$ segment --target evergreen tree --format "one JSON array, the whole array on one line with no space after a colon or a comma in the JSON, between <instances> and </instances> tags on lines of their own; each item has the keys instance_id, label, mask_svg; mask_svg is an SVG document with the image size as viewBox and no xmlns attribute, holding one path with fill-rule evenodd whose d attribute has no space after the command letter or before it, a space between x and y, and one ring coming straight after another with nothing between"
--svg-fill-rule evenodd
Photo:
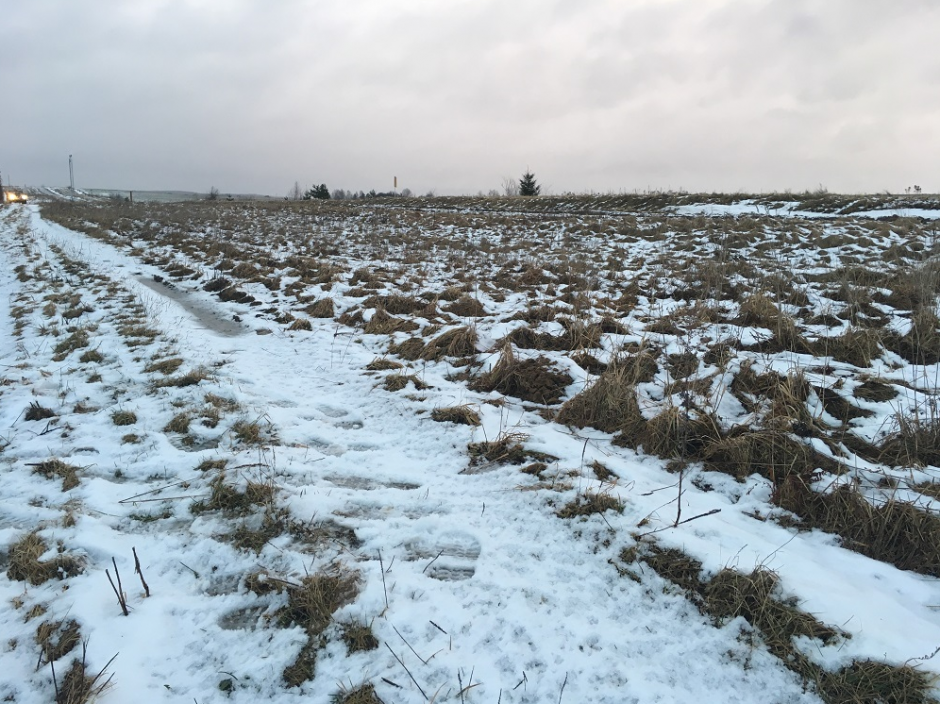
<instances>
[{"instance_id":1,"label":"evergreen tree","mask_svg":"<svg viewBox=\"0 0 940 704\"><path fill-rule=\"evenodd\" d=\"M325 183L311 187L304 195L304 200L317 199L330 199L331 195L329 190Z\"/></svg>"},{"instance_id":2,"label":"evergreen tree","mask_svg":"<svg viewBox=\"0 0 940 704\"><path fill-rule=\"evenodd\" d=\"M533 174L528 169L519 182L519 195L524 196L538 196L540 192L541 188L537 183Z\"/></svg>"}]
</instances>

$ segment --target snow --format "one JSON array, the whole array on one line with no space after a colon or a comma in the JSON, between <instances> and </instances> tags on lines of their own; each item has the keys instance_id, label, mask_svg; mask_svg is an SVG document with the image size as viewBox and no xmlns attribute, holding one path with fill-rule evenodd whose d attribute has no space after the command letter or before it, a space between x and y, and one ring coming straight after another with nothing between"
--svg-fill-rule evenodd
<instances>
[{"instance_id":1,"label":"snow","mask_svg":"<svg viewBox=\"0 0 940 704\"><path fill-rule=\"evenodd\" d=\"M160 270L98 240L43 220L33 206L0 211L1 368L0 545L9 545L37 526L54 554L56 542L85 561L82 575L33 586L0 575L0 696L24 704L53 700L50 667L36 668L39 653L32 637L40 620L73 618L79 621L93 672L115 655L113 685L100 699L113 704L145 702L326 702L339 683L370 681L387 704L425 700L393 653L403 660L427 696L441 702L472 683L467 702L570 702L819 702L765 647L749 644L741 618L718 628L673 587L646 568L639 583L620 577L611 564L637 531L657 530L660 545L677 547L701 560L706 572L766 565L779 573L783 592L819 619L852 634L834 646L807 645L808 655L831 668L866 657L898 664L931 653L940 643L940 587L936 581L847 551L829 534L796 531L750 515L768 507L770 485L756 476L741 484L722 475L706 477L715 491L685 487L682 516L721 512L672 528L676 479L660 460L611 445L609 435L589 430L574 433L511 401L499 409L448 376L450 365L432 363L416 370L430 390L390 393L364 367L386 349L378 337L340 329L333 320L312 320L312 332L267 328L245 306L224 303L200 290L154 284ZM302 630L266 623L284 597L259 597L245 588L245 576L259 570L293 581L338 565L359 575L360 594L333 617L370 622L381 648L349 655L332 625L313 680L295 688L284 688L280 674L307 640ZM278 501L299 521L332 521L353 530L361 543L310 550L282 535L254 554L219 538L234 522L216 511L192 515L190 503L208 494L211 475L194 469L203 459L228 459L229 476L276 483ZM79 351L56 363L52 339L41 331L44 288L18 281L13 268L49 264L51 275L93 307L80 322L99 324L91 343L106 359L101 364L79 363ZM509 432L526 433L527 447L559 457L550 470L564 490L537 489L535 480L506 465L468 474L467 444ZM563 521L554 511L581 491L602 488L588 468L596 458L621 477L612 492L625 503L624 513ZM183 408L200 408L207 392L239 403L213 430L193 421L196 450L162 429ZM213 376L195 387L154 389L145 365L158 353L185 359L183 370L205 366ZM125 300L140 302L159 338L132 351L113 329ZM29 465L54 456L82 468L80 485L63 493L60 482L35 475ZM471 402L483 418L478 429L429 420L433 408ZM258 448L237 444L229 428L239 418L260 423L277 440ZM122 579L131 615L123 616L104 572L116 568ZM24 420L21 414L34 401L59 413L57 422ZM31 324L16 338L10 310L26 304ZM97 283L70 273L62 255L103 278ZM109 417L119 408L138 415L133 427L116 427ZM134 548L153 594L146 598L133 572ZM485 302L498 320L511 303ZM722 399L730 414L743 412L730 393ZM480 335L495 340L507 330L497 325ZM35 604L48 609L43 617L24 619ZM143 437L139 444L121 442L130 431ZM740 212L708 205L708 215ZM218 688L227 677L235 682L231 693ZM75 414L78 401L98 410ZM742 334L745 343L770 334ZM883 418L865 421L872 432Z\"/></svg>"}]
</instances>

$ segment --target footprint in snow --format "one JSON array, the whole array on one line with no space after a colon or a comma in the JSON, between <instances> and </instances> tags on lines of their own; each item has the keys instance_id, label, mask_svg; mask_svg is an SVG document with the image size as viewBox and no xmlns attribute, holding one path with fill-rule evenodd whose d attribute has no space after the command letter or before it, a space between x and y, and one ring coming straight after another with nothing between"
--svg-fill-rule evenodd
<instances>
[{"instance_id":1,"label":"footprint in snow","mask_svg":"<svg viewBox=\"0 0 940 704\"><path fill-rule=\"evenodd\" d=\"M481 552L480 542L472 534L456 531L450 531L436 536L414 538L404 543L405 559L409 561L427 560L428 564L424 569L424 574L431 578L446 581L462 581L470 578L475 574L476 564Z\"/></svg>"}]
</instances>

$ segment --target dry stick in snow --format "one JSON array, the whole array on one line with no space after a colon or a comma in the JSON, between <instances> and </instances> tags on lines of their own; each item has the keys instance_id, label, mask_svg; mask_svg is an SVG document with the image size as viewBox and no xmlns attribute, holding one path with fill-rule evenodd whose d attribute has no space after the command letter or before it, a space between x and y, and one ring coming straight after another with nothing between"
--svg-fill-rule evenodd
<instances>
[{"instance_id":1,"label":"dry stick in snow","mask_svg":"<svg viewBox=\"0 0 940 704\"><path fill-rule=\"evenodd\" d=\"M430 701L427 695L402 660L390 647L386 641L385 645L393 655L397 661L403 668L424 697L426 701Z\"/></svg>"},{"instance_id":2,"label":"dry stick in snow","mask_svg":"<svg viewBox=\"0 0 940 704\"><path fill-rule=\"evenodd\" d=\"M380 562L380 566L382 577L384 596L385 596L386 610L388 610L389 606L388 600L386 583L385 576L384 564L381 552L379 549L378 554Z\"/></svg>"},{"instance_id":3,"label":"dry stick in snow","mask_svg":"<svg viewBox=\"0 0 940 704\"><path fill-rule=\"evenodd\" d=\"M145 592L145 596L149 598L151 594L148 584L147 584L143 575L138 557L136 552L136 548L132 546L132 551L134 556L135 566L135 572L139 577Z\"/></svg>"},{"instance_id":4,"label":"dry stick in snow","mask_svg":"<svg viewBox=\"0 0 940 704\"><path fill-rule=\"evenodd\" d=\"M108 570L106 568L106 574L113 589L117 597L123 613L127 617L129 613L126 602L126 597L124 594L118 569L114 558L112 556L112 562L114 567L117 580L117 587L114 583Z\"/></svg>"},{"instance_id":5,"label":"dry stick in snow","mask_svg":"<svg viewBox=\"0 0 940 704\"><path fill-rule=\"evenodd\" d=\"M558 704L561 704L562 699L563 695L567 682L568 677L568 673L566 672L564 680L562 685L561 688L558 701Z\"/></svg>"},{"instance_id":6,"label":"dry stick in snow","mask_svg":"<svg viewBox=\"0 0 940 704\"><path fill-rule=\"evenodd\" d=\"M426 565L422 572L422 573L426 573L427 569L443 554L444 550L442 548L439 553Z\"/></svg>"}]
</instances>

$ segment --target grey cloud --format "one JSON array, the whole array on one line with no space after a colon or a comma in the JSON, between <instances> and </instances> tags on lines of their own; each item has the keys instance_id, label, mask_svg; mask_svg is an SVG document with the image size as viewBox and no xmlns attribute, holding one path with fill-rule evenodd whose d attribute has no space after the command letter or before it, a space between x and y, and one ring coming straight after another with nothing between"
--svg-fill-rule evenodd
<instances>
[{"instance_id":1,"label":"grey cloud","mask_svg":"<svg viewBox=\"0 0 940 704\"><path fill-rule=\"evenodd\" d=\"M323 181L347 188L389 188L394 174L415 191L470 192L497 187L502 177L529 167L556 190L613 190L655 187L702 189L808 188L823 183L836 190L882 190L934 179L940 139L925 127L940 118L940 53L932 49L940 23L940 9L926 0L666 0L520 0L510 3L487 0L278 0L100 0L94 3L38 0L13 7L0 28L0 40L17 76L0 71L0 131L18 138L0 146L0 168L29 183L64 183L66 154L74 151L84 185L137 188L183 188L284 193L293 182Z\"/></svg>"}]
</instances>

